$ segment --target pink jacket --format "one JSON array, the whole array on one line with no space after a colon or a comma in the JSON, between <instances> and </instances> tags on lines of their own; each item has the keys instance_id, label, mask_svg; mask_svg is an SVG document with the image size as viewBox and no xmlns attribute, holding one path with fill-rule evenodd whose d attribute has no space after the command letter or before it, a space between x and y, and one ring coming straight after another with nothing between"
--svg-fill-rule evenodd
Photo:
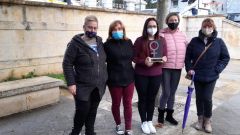
<instances>
[{"instance_id":1,"label":"pink jacket","mask_svg":"<svg viewBox=\"0 0 240 135\"><path fill-rule=\"evenodd\" d=\"M164 37L166 41L167 51L167 61L163 66L163 68L176 69L182 69L184 66L185 55L187 46L187 41L186 36L183 32L179 31L179 29L175 32L174 33L170 32L169 28L165 28L165 29L160 30L160 36Z\"/></svg>"}]
</instances>

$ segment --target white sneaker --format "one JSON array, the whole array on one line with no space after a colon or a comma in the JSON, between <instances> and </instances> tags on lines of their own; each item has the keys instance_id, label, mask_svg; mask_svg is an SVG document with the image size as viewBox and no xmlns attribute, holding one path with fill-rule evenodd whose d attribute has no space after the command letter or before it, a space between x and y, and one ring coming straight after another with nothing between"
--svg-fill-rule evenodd
<instances>
[{"instance_id":1,"label":"white sneaker","mask_svg":"<svg viewBox=\"0 0 240 135\"><path fill-rule=\"evenodd\" d=\"M143 133L148 134L150 134L150 129L149 129L147 121L146 121L142 123L141 128L143 132Z\"/></svg>"},{"instance_id":2,"label":"white sneaker","mask_svg":"<svg viewBox=\"0 0 240 135\"><path fill-rule=\"evenodd\" d=\"M154 126L153 125L152 121L148 121L147 124L151 133L155 134L156 132L156 130Z\"/></svg>"},{"instance_id":3,"label":"white sneaker","mask_svg":"<svg viewBox=\"0 0 240 135\"><path fill-rule=\"evenodd\" d=\"M124 133L124 132L121 127L121 125L116 125L116 126L115 130L118 135L123 135Z\"/></svg>"}]
</instances>

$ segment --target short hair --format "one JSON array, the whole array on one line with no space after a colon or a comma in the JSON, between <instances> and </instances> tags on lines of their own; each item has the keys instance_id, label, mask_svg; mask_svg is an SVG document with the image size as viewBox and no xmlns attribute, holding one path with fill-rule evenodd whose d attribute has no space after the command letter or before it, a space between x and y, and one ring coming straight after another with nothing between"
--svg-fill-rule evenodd
<instances>
[{"instance_id":1,"label":"short hair","mask_svg":"<svg viewBox=\"0 0 240 135\"><path fill-rule=\"evenodd\" d=\"M84 25L86 25L88 22L93 21L98 23L98 21L97 17L93 15L90 15L85 17Z\"/></svg>"},{"instance_id":2,"label":"short hair","mask_svg":"<svg viewBox=\"0 0 240 135\"><path fill-rule=\"evenodd\" d=\"M108 35L108 39L111 39L112 37L112 32L117 25L120 24L123 30L123 39L126 40L128 39L126 36L125 26L123 24L120 20L116 20L112 22L109 27Z\"/></svg>"},{"instance_id":3,"label":"short hair","mask_svg":"<svg viewBox=\"0 0 240 135\"><path fill-rule=\"evenodd\" d=\"M209 18L207 18L203 20L201 28L202 26L202 28L208 26L209 27L213 27L214 29L215 30L216 30L216 26L213 19Z\"/></svg>"},{"instance_id":4,"label":"short hair","mask_svg":"<svg viewBox=\"0 0 240 135\"><path fill-rule=\"evenodd\" d=\"M180 18L179 14L175 12L172 12L168 14L165 20L166 25L167 24L170 17L175 16L177 16L178 20L178 22L180 22Z\"/></svg>"}]
</instances>

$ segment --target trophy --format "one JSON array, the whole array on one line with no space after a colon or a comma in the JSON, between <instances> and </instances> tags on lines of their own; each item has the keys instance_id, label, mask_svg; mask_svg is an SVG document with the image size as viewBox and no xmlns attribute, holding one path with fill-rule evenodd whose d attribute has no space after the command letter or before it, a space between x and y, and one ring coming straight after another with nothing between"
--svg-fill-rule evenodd
<instances>
[{"instance_id":1,"label":"trophy","mask_svg":"<svg viewBox=\"0 0 240 135\"><path fill-rule=\"evenodd\" d=\"M150 63L151 62L158 62L162 63L163 62L162 57L162 49L161 51L162 47L161 45L160 47L160 42L155 41L151 41L149 45L149 47L151 51Z\"/></svg>"}]
</instances>

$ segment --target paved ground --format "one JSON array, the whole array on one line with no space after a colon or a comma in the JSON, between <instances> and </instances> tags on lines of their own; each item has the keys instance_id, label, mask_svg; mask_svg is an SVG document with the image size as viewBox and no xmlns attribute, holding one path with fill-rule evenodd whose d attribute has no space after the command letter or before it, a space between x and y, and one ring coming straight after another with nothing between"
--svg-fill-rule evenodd
<instances>
[{"instance_id":1,"label":"paved ground","mask_svg":"<svg viewBox=\"0 0 240 135\"><path fill-rule=\"evenodd\" d=\"M72 124L74 103L72 98L66 90L61 90L61 98L59 103L45 107L17 114L2 118L0 118L0 135L67 135L70 131ZM232 61L228 67L224 72L217 84L214 94L214 98L213 125L213 134L220 135L240 135L239 120L240 122L240 91L239 87L240 71L239 67L240 65L240 61ZM157 134L166 135L182 135L181 124L183 115L184 105L186 98L186 92L187 86L189 82L182 78L179 88L177 92L175 110L177 111L174 113L176 118L180 123L178 126L173 126L168 123L166 123L164 127L160 129L157 129ZM107 91L99 107L97 116L96 125L95 124L97 135L113 135L115 134L113 129L115 124L110 110L111 106L111 100ZM201 131L197 131L192 127L196 121L195 95L193 94L190 111L186 128L184 131L184 135L205 135L205 133ZM135 135L143 135L140 128L140 119L136 105L137 97L135 91L135 95L133 101L133 130ZM154 123L156 123L157 115L157 111L155 111L154 118Z\"/></svg>"}]
</instances>

